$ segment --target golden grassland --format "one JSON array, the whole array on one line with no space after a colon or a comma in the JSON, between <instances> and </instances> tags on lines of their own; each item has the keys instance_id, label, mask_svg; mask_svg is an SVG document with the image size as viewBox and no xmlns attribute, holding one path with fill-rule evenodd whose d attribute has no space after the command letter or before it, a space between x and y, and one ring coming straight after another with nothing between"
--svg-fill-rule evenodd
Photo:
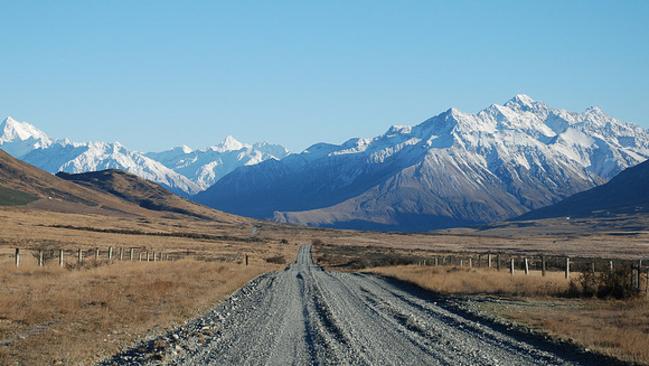
<instances>
[{"instance_id":1,"label":"golden grassland","mask_svg":"<svg viewBox=\"0 0 649 366\"><path fill-rule=\"evenodd\" d=\"M595 256L625 258L638 258L649 251L649 237L644 233L620 236L597 232L576 235L543 233L526 236L482 235L478 233L402 234L359 232L304 228L245 220L229 222L210 221L163 214L140 216L121 214L58 212L22 207L0 207L0 364L88 364L110 354L152 332L159 331L194 317L210 308L253 277L263 272L283 268L282 262L292 262L299 244L321 240L339 249L324 254L321 246L316 246L315 254L322 265L345 270L345 264L356 261L362 267L367 263L379 266L396 253L402 256L428 257L433 253L488 252ZM540 280L536 276L511 278L506 272L483 274L463 270L445 274L431 275L419 267L385 267L384 272L416 282L418 276L437 291L449 293L489 293L502 296L517 295L521 299L572 301L579 304L589 304L591 300L565 300L552 297L567 286L557 273ZM105 264L106 249L112 246L116 257L119 248L135 248L136 253L148 251L162 252L183 260L170 262ZM91 252L87 252L84 266L59 269L55 258L47 258L45 268L36 268L34 254L39 249L65 249L67 264L75 264L74 252L80 248L87 251L100 247L102 258L96 267ZM538 321L532 325L543 327L553 334L571 337L566 331ZM13 252L19 246L23 253L23 264L18 270L13 267ZM616 326L612 310L621 306L611 305L611 312L601 315L611 319L611 328ZM539 305L538 312L558 317L543 305ZM244 253L250 256L250 266L242 267ZM607 302L592 301L593 310ZM614 346L615 350L633 355L621 346ZM580 312L564 312L580 318ZM618 309L622 316L636 317ZM583 345L593 343L585 339Z\"/></svg>"},{"instance_id":2,"label":"golden grassland","mask_svg":"<svg viewBox=\"0 0 649 366\"><path fill-rule=\"evenodd\" d=\"M483 295L493 295L499 297L497 301L477 301L480 311L544 333L552 337L573 342L591 350L626 361L643 364L649 364L649 302L644 295L628 300L606 300L587 298L574 299L567 298L570 282L564 278L564 274L559 272L548 272L545 277L534 271L527 276L520 272L513 276L506 271L449 267L432 267L408 265L404 266L377 267L367 271L399 279L440 294Z\"/></svg>"},{"instance_id":3,"label":"golden grassland","mask_svg":"<svg viewBox=\"0 0 649 366\"><path fill-rule=\"evenodd\" d=\"M252 225L244 222L231 224L176 217L142 217L60 213L18 208L0 209L0 365L39 365L43 364L86 365L112 354L151 333L159 332L197 316L211 308L260 273L283 269L294 257L299 243L281 243L281 239L257 235ZM60 268L56 257L46 257L45 267L38 267L35 253L42 248L50 256L53 250L64 249L66 268ZM138 262L138 253L146 251L167 253L179 261ZM118 261L119 248L124 248L124 259L128 259L128 248L135 248L135 262ZM79 247L87 252L82 267L76 263L76 251ZM14 249L21 247L21 267L14 267ZM107 248L114 247L113 264L107 264ZM100 248L100 261L94 260L93 248ZM243 266L244 253L249 256L249 266Z\"/></svg>"},{"instance_id":4,"label":"golden grassland","mask_svg":"<svg viewBox=\"0 0 649 366\"><path fill-rule=\"evenodd\" d=\"M4 264L0 276L0 364L36 365L41 364L86 365L117 352L121 348L129 345L144 335L165 329L204 312L258 274L281 268L277 265L257 263L246 267L236 263L204 262L189 259L171 262L125 262L93 266L89 264L85 268L74 270L63 269L53 264L42 268L29 261L17 269Z\"/></svg>"},{"instance_id":5,"label":"golden grassland","mask_svg":"<svg viewBox=\"0 0 649 366\"><path fill-rule=\"evenodd\" d=\"M470 295L485 294L512 296L558 296L566 293L569 288L569 281L565 279L564 273L556 272L548 272L544 278L538 271L530 271L529 276L519 272L513 276L506 271L484 270L461 268L449 266L432 267L411 265L400 265L402 266L379 267L369 269L370 272L392 277L415 284L423 288L442 294L466 294Z\"/></svg>"},{"instance_id":6,"label":"golden grassland","mask_svg":"<svg viewBox=\"0 0 649 366\"><path fill-rule=\"evenodd\" d=\"M483 311L539 331L552 337L574 342L594 351L633 363L649 365L649 301L644 298L623 301L619 300L526 298L513 301L485 302L478 304Z\"/></svg>"}]
</instances>

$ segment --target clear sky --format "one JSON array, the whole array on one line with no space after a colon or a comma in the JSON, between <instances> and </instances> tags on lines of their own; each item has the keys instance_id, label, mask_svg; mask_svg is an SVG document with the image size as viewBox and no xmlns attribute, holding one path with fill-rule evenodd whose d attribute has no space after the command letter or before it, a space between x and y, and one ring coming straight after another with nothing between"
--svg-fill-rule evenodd
<instances>
[{"instance_id":1,"label":"clear sky","mask_svg":"<svg viewBox=\"0 0 649 366\"><path fill-rule=\"evenodd\" d=\"M392 124L415 124L452 106L473 113L492 103L502 103L519 92L556 106L578 111L595 104L617 117L649 128L649 1L278 1L62 1L0 0L0 114L31 122L55 137L69 137L77 141L94 140L119 141L132 149L148 151L184 144L194 147L210 146L229 134L248 142L263 140L284 144L295 152L319 141L339 143L354 136L370 137L384 132Z\"/></svg>"}]
</instances>

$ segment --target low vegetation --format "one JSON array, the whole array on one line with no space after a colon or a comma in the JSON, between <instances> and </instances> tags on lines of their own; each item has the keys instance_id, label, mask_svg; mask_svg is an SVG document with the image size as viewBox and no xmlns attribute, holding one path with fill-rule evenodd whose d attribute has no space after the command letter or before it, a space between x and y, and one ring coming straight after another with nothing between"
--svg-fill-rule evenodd
<instances>
[{"instance_id":1,"label":"low vegetation","mask_svg":"<svg viewBox=\"0 0 649 366\"><path fill-rule=\"evenodd\" d=\"M24 205L33 201L37 199L35 196L19 191L0 186L0 206L17 206Z\"/></svg>"},{"instance_id":2,"label":"low vegetation","mask_svg":"<svg viewBox=\"0 0 649 366\"><path fill-rule=\"evenodd\" d=\"M258 274L278 268L276 266L257 263L246 267L240 264L182 260L173 262L127 262L96 266L75 270L62 269L55 265L39 267L28 261L18 269L1 262L3 268L0 275L0 364L57 364L66 365L91 364L103 356L107 356L130 344L140 337L169 327L204 312Z\"/></svg>"},{"instance_id":3,"label":"low vegetation","mask_svg":"<svg viewBox=\"0 0 649 366\"><path fill-rule=\"evenodd\" d=\"M634 298L629 300L573 299L533 298L528 297L506 301L489 301L475 302L480 311L518 324L555 338L578 344L588 349L626 361L638 364L649 365L649 301L644 298Z\"/></svg>"},{"instance_id":4,"label":"low vegetation","mask_svg":"<svg viewBox=\"0 0 649 366\"><path fill-rule=\"evenodd\" d=\"M464 294L469 295L486 294L506 296L565 296L569 289L569 282L564 279L563 273L549 272L546 277L542 277L540 273L532 272L527 276L520 274L512 276L507 271L482 270L445 266L436 267L408 265L404 266L377 267L369 269L371 272L400 279L438 293L447 294Z\"/></svg>"}]
</instances>

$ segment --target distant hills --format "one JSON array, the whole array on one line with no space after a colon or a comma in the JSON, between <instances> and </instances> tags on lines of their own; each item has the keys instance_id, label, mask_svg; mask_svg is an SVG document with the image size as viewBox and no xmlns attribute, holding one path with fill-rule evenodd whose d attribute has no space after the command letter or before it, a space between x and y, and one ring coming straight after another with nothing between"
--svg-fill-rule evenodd
<instances>
[{"instance_id":1,"label":"distant hills","mask_svg":"<svg viewBox=\"0 0 649 366\"><path fill-rule=\"evenodd\" d=\"M54 174L58 172L79 173L109 169L119 169L160 184L171 191L180 195L189 196L207 188L223 176L240 166L255 164L268 159L279 159L287 155L288 151L281 146L262 143L250 145L239 142L231 136L227 137L224 142L201 150L193 150L185 146L158 153L143 153L130 150L119 143L93 142L77 143L66 140L53 140L45 133L29 123L17 121L10 116L0 122L0 149L35 166Z\"/></svg>"},{"instance_id":2,"label":"distant hills","mask_svg":"<svg viewBox=\"0 0 649 366\"><path fill-rule=\"evenodd\" d=\"M649 158L649 134L646 130L613 118L597 107L591 107L580 113L554 108L524 95L518 95L502 105L494 104L473 115L452 108L415 126L393 126L384 134L371 139L354 138L340 145L322 143L314 145L299 154L292 154L281 160L270 160L235 170L195 197L201 203L235 214L315 226L375 230L421 231L448 227L480 224L519 216L529 211L553 204L567 197L606 182L621 171Z\"/></svg>"},{"instance_id":3,"label":"distant hills","mask_svg":"<svg viewBox=\"0 0 649 366\"><path fill-rule=\"evenodd\" d=\"M57 177L94 190L106 193L149 210L171 212L204 219L213 219L222 220L227 216L231 216L194 203L171 193L158 184L143 179L136 176L119 170L110 169L101 171L73 174L61 172L56 174ZM235 217L230 217L231 221Z\"/></svg>"},{"instance_id":4,"label":"distant hills","mask_svg":"<svg viewBox=\"0 0 649 366\"><path fill-rule=\"evenodd\" d=\"M561 217L593 217L626 214L649 213L649 160L634 167L625 170L605 184L571 196L555 204L535 210L520 216L517 220L528 220Z\"/></svg>"},{"instance_id":5,"label":"distant hills","mask_svg":"<svg viewBox=\"0 0 649 366\"><path fill-rule=\"evenodd\" d=\"M63 212L116 214L144 216L155 214L175 214L232 223L244 223L245 219L204 207L176 196L156 184L121 171L110 170L81 174L60 173L60 178L15 158L0 149L0 206L25 206Z\"/></svg>"},{"instance_id":6,"label":"distant hills","mask_svg":"<svg viewBox=\"0 0 649 366\"><path fill-rule=\"evenodd\" d=\"M0 188L4 193L0 201L0 205L35 204L52 207L58 205L64 208L71 205L84 206L111 211L125 212L144 213L139 207L131 205L109 194L86 188L64 180L14 158L0 149Z\"/></svg>"}]
</instances>

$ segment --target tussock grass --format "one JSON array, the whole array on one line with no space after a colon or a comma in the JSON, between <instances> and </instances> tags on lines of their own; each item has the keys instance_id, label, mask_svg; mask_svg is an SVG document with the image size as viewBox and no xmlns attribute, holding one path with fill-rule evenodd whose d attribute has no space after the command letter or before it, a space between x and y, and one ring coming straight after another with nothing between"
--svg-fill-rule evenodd
<instances>
[{"instance_id":1,"label":"tussock grass","mask_svg":"<svg viewBox=\"0 0 649 366\"><path fill-rule=\"evenodd\" d=\"M510 302L506 304L487 303L479 305L485 310L509 320L543 332L553 337L574 342L594 351L626 361L640 364L649 365L649 301L643 297L630 300L567 299L555 300L526 299L525 301Z\"/></svg>"},{"instance_id":2,"label":"tussock grass","mask_svg":"<svg viewBox=\"0 0 649 366\"><path fill-rule=\"evenodd\" d=\"M61 269L54 264L40 268L28 259L18 270L4 262L0 274L0 364L22 364L27 365L50 364L81 365L91 364L100 358L114 353L152 331L161 330L204 312L258 274L279 268L268 264L257 264L246 267L233 263L205 262L190 260L150 263L124 262L76 270Z\"/></svg>"},{"instance_id":3,"label":"tussock grass","mask_svg":"<svg viewBox=\"0 0 649 366\"><path fill-rule=\"evenodd\" d=\"M373 268L368 271L392 277L413 283L425 289L444 294L484 294L522 296L555 296L565 294L569 287L569 281L565 280L563 273L555 272L548 272L544 278L539 271L531 271L527 276L522 272L516 272L513 277L508 271L485 270L464 268L451 266L429 267L425 266L405 265Z\"/></svg>"}]
</instances>

